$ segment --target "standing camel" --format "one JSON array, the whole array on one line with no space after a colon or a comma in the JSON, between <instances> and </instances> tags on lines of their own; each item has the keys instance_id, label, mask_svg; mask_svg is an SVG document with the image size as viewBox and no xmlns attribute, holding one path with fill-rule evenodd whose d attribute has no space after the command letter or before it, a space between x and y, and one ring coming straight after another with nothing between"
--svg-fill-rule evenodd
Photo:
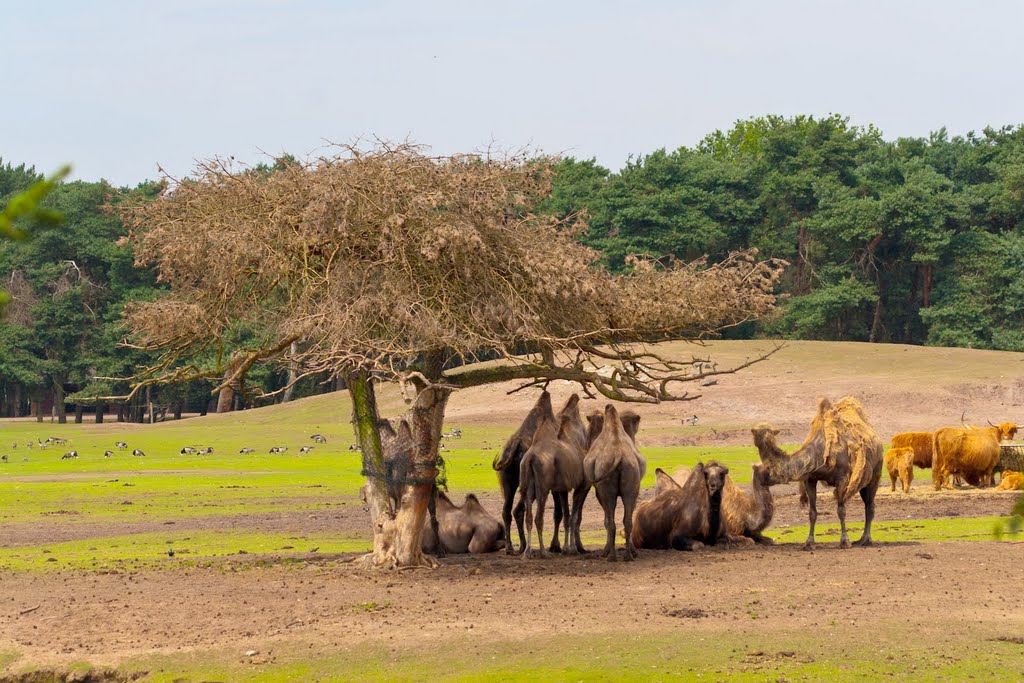
<instances>
[{"instance_id":1,"label":"standing camel","mask_svg":"<svg viewBox=\"0 0 1024 683\"><path fill-rule=\"evenodd\" d=\"M570 491L578 491L585 488L583 461L572 441L572 414L563 414L557 423L551 419L544 419L537 428L531 447L523 456L520 466L520 491L525 508L526 543L523 553L524 558L533 557L532 534L535 518L541 556L547 556L548 552L543 545L543 517L548 494L553 492L556 502L560 496L564 502ZM579 546L577 527L570 516L565 525L565 552L575 552ZM536 500L536 517L531 507Z\"/></svg>"},{"instance_id":2,"label":"standing camel","mask_svg":"<svg viewBox=\"0 0 1024 683\"><path fill-rule=\"evenodd\" d=\"M875 508L875 497L882 472L883 460L883 445L868 422L860 403L852 397L843 397L834 406L825 398L820 399L816 416L812 420L809 433L796 453L788 454L779 447L775 439L779 431L764 423L752 428L753 440L768 471L768 485L796 481L800 482L809 504L809 535L803 546L807 550L815 548L816 498L818 481L833 486L841 528L840 548L850 548L845 519L847 501L858 491L865 505L865 524L862 536L854 545L871 546L871 529Z\"/></svg>"},{"instance_id":3,"label":"standing camel","mask_svg":"<svg viewBox=\"0 0 1024 683\"><path fill-rule=\"evenodd\" d=\"M641 481L646 471L646 461L635 446L635 436L639 423L639 415L631 412L624 412L621 418L613 405L608 404L603 414L596 412L588 416L590 427L588 438L589 448L584 459L584 471L587 483L595 488L598 500L604 512L607 537L604 554L609 561L616 561L615 540L616 527L614 517L618 499L622 498L624 513L623 522L626 540L625 561L636 559L637 551L632 542L632 518L639 494Z\"/></svg>"}]
</instances>

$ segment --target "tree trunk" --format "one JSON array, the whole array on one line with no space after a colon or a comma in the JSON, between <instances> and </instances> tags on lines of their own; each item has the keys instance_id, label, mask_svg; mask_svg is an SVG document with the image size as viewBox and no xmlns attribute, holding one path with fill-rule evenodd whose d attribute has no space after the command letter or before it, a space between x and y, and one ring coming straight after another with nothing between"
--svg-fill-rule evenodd
<instances>
[{"instance_id":1,"label":"tree trunk","mask_svg":"<svg viewBox=\"0 0 1024 683\"><path fill-rule=\"evenodd\" d=\"M930 293L932 288L933 270L933 264L925 264L923 274L924 280L922 288L922 308L928 308L930 305Z\"/></svg>"},{"instance_id":2,"label":"tree trunk","mask_svg":"<svg viewBox=\"0 0 1024 683\"><path fill-rule=\"evenodd\" d=\"M43 422L43 416L39 400L33 400L31 403L31 407L30 411L36 418L36 422Z\"/></svg>"},{"instance_id":3,"label":"tree trunk","mask_svg":"<svg viewBox=\"0 0 1024 683\"><path fill-rule=\"evenodd\" d=\"M146 391L146 407L147 417L149 424L153 424L155 422L154 417L154 407L152 399L152 386L147 384Z\"/></svg>"},{"instance_id":4,"label":"tree trunk","mask_svg":"<svg viewBox=\"0 0 1024 683\"><path fill-rule=\"evenodd\" d=\"M367 500L370 507L374 536L374 549L363 561L373 566L393 568L400 567L436 566L436 562L422 554L422 536L437 474L437 455L444 415L450 389L429 386L419 392L408 417L412 433L412 450L395 457L408 457L409 463L399 463L389 470L405 473L399 481L386 481L387 472L380 430L380 422L372 381L364 372L348 376L346 383L352 399L354 430L364 456L364 474L368 477ZM388 504L388 488L398 500L397 509L392 510Z\"/></svg>"},{"instance_id":5,"label":"tree trunk","mask_svg":"<svg viewBox=\"0 0 1024 683\"><path fill-rule=\"evenodd\" d=\"M65 401L65 393L62 378L55 378L53 384L54 406L59 424L64 424L67 422Z\"/></svg>"},{"instance_id":6,"label":"tree trunk","mask_svg":"<svg viewBox=\"0 0 1024 683\"><path fill-rule=\"evenodd\" d=\"M95 409L95 424L102 424L104 421L104 415L106 407L106 404L102 403L97 403Z\"/></svg>"},{"instance_id":7,"label":"tree trunk","mask_svg":"<svg viewBox=\"0 0 1024 683\"><path fill-rule=\"evenodd\" d=\"M200 411L200 416L206 416L208 413L211 401L208 398L203 404Z\"/></svg>"},{"instance_id":8,"label":"tree trunk","mask_svg":"<svg viewBox=\"0 0 1024 683\"><path fill-rule=\"evenodd\" d=\"M83 419L84 406L80 403L75 404L75 424L81 424Z\"/></svg>"},{"instance_id":9,"label":"tree trunk","mask_svg":"<svg viewBox=\"0 0 1024 683\"><path fill-rule=\"evenodd\" d=\"M227 385L223 387L218 395L216 413L230 412L234 409L236 393L241 390L244 379L244 375ZM223 377L225 381L235 373L243 359L239 358L230 362L225 370Z\"/></svg>"},{"instance_id":10,"label":"tree trunk","mask_svg":"<svg viewBox=\"0 0 1024 683\"><path fill-rule=\"evenodd\" d=\"M22 417L23 415L22 402L23 404L21 384L16 383L14 386L14 406L13 417Z\"/></svg>"},{"instance_id":11,"label":"tree trunk","mask_svg":"<svg viewBox=\"0 0 1024 683\"><path fill-rule=\"evenodd\" d=\"M179 401L174 404L173 411L173 420L180 420L182 416L183 402Z\"/></svg>"},{"instance_id":12,"label":"tree trunk","mask_svg":"<svg viewBox=\"0 0 1024 683\"><path fill-rule=\"evenodd\" d=\"M807 265L809 236L806 227L800 226L798 234L798 248L796 278L795 289L795 294L805 294L810 289L807 281L809 277L807 273Z\"/></svg>"},{"instance_id":13,"label":"tree trunk","mask_svg":"<svg viewBox=\"0 0 1024 683\"><path fill-rule=\"evenodd\" d=\"M298 352L298 341L293 341L290 346L289 353L292 358L289 362L288 383L282 398L282 402L286 403L292 400L294 392L294 386L298 376L298 363L295 357Z\"/></svg>"}]
</instances>

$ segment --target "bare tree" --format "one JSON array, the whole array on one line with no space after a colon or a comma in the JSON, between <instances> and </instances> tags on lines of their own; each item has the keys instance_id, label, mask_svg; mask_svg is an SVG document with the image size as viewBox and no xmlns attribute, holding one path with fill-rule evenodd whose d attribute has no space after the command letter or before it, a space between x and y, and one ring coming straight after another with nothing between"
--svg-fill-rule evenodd
<instances>
[{"instance_id":1,"label":"bare tree","mask_svg":"<svg viewBox=\"0 0 1024 683\"><path fill-rule=\"evenodd\" d=\"M646 344L666 339L700 339L771 311L781 262L738 253L718 263L660 263L635 257L628 275L612 275L599 264L599 254L574 239L586 226L583 215L561 220L533 211L550 190L552 159L485 155L431 157L417 146L380 144L370 149L339 147L337 154L302 164L290 160L268 175L216 160L200 166L194 177L169 183L157 201L136 203L125 209L139 264L154 264L171 293L158 301L137 304L127 312L138 346L161 351L160 362L139 375L137 385L199 377L216 378L218 391L238 391L246 372L256 363L277 362L303 368L291 381L325 371L346 380L375 519L373 564L415 567L432 562L420 552L420 539L437 469L441 424L451 390L519 378L527 386L564 378L612 399L653 403L696 398L686 387L712 375L729 373L697 358L682 361L665 357ZM411 445L385 458L394 428L378 414L374 386L383 381L400 381L412 405L405 421L412 431ZM261 333L241 350L227 354L227 341L240 326ZM211 367L198 361L212 350L217 360ZM464 367L483 358L494 362Z\"/></svg>"}]
</instances>

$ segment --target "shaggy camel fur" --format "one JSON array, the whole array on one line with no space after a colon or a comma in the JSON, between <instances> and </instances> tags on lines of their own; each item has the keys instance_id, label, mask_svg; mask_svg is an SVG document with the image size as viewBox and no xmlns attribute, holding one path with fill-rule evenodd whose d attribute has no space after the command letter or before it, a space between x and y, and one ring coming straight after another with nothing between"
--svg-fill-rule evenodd
<instances>
[{"instance_id":1,"label":"shaggy camel fur","mask_svg":"<svg viewBox=\"0 0 1024 683\"><path fill-rule=\"evenodd\" d=\"M1012 439L1018 430L1014 423L1003 423L997 426L979 427L945 428L935 431L933 439L933 461L932 476L934 489L953 488L949 478L959 475L971 486L994 486L994 472L1000 458L1000 441Z\"/></svg>"},{"instance_id":2,"label":"shaggy camel fur","mask_svg":"<svg viewBox=\"0 0 1024 683\"><path fill-rule=\"evenodd\" d=\"M549 553L543 546L543 520L544 510L549 493L565 494L564 501L570 491L577 492L574 496L574 505L579 491L586 489L582 458L573 442L572 432L572 415L563 413L558 423L550 419L543 420L537 429L531 447L523 456L520 466L520 491L525 508L526 544L522 554L524 558L533 557L532 540L533 525L536 518L537 533L541 556L545 556ZM577 527L570 519L565 525L565 552L574 552L578 549ZM531 508L536 500L536 516Z\"/></svg>"},{"instance_id":3,"label":"shaggy camel fur","mask_svg":"<svg viewBox=\"0 0 1024 683\"><path fill-rule=\"evenodd\" d=\"M639 415L627 411L620 417L615 407L608 403L603 413L593 413L588 418L590 425L588 437L589 448L584 459L584 472L587 483L595 488L597 498L604 512L606 535L606 544L603 554L610 561L616 561L615 538L616 527L614 517L618 499L622 499L624 511L623 522L626 540L625 561L635 559L637 552L631 540L633 513L639 496L641 480L646 472L646 461L635 446L635 436L639 423Z\"/></svg>"},{"instance_id":4,"label":"shaggy camel fur","mask_svg":"<svg viewBox=\"0 0 1024 683\"><path fill-rule=\"evenodd\" d=\"M573 450L577 458L582 462L590 445L588 429L584 423L578 407L580 398L575 392L567 400L557 416L559 420L565 420L563 438ZM583 506L591 488L591 483L584 478L584 482L573 491L573 496L570 522L573 526L572 530L573 546L564 548L567 553L577 552L582 553L586 552L580 540L580 530ZM553 536L550 550L555 553L560 551L558 540L558 524L556 520L553 530ZM568 492L559 493L562 509L569 512Z\"/></svg>"},{"instance_id":5,"label":"shaggy camel fur","mask_svg":"<svg viewBox=\"0 0 1024 683\"><path fill-rule=\"evenodd\" d=\"M713 460L707 464L698 463L682 485L673 487L664 482L666 475L660 469L655 474L666 484L655 497L639 505L636 510L631 538L636 548L691 550L699 549L705 544L714 545L721 534L722 519L721 514L722 496L728 469Z\"/></svg>"},{"instance_id":6,"label":"shaggy camel fur","mask_svg":"<svg viewBox=\"0 0 1024 683\"><path fill-rule=\"evenodd\" d=\"M841 529L840 548L850 548L845 519L847 501L859 491L865 507L865 530L855 545L866 546L871 544L871 529L875 508L875 499L883 465L883 445L868 422L859 401L851 397L844 397L833 406L825 397L819 401L818 410L811 423L808 435L798 450L791 455L783 451L775 441L778 430L762 423L751 430L762 461L768 468L768 485L799 481L809 501L809 533L804 549L811 549L815 546L814 535L817 514L816 503L817 485L820 480L833 487Z\"/></svg>"},{"instance_id":7,"label":"shaggy camel fur","mask_svg":"<svg viewBox=\"0 0 1024 683\"><path fill-rule=\"evenodd\" d=\"M482 507L475 495L468 493L462 506L455 505L444 492L438 492L436 511L440 537L444 548L448 553L458 554L467 553L483 553L497 551L504 547L505 535L502 524ZM438 547L437 538L430 526L424 529L423 544L423 552L435 553Z\"/></svg>"},{"instance_id":8,"label":"shaggy camel fur","mask_svg":"<svg viewBox=\"0 0 1024 683\"><path fill-rule=\"evenodd\" d=\"M923 469L932 468L933 452L933 432L907 432L894 435L891 440L892 448L911 448L913 452L913 465Z\"/></svg>"},{"instance_id":9,"label":"shaggy camel fur","mask_svg":"<svg viewBox=\"0 0 1024 683\"><path fill-rule=\"evenodd\" d=\"M555 420L550 395L547 391L543 391L517 431L510 436L501 453L496 456L492 465L497 472L503 496L502 522L505 530L505 548L507 554L522 552L526 546L523 524L525 507L522 496L513 509L513 504L520 485L520 471L522 458L532 444L538 426L544 419ZM554 504L554 522L556 531L563 518L564 510L561 500L556 497ZM511 539L511 524L514 516L519 537L519 550L514 549ZM553 547L557 547L557 532L552 543Z\"/></svg>"},{"instance_id":10,"label":"shaggy camel fur","mask_svg":"<svg viewBox=\"0 0 1024 683\"><path fill-rule=\"evenodd\" d=\"M761 533L771 522L774 512L774 503L768 483L768 473L763 464L755 463L752 467L752 482L750 494L740 488L729 474L725 479L721 506L723 521L720 537L733 544L758 544L771 545L775 542ZM655 497L665 491L679 488L678 481L684 481L689 477L690 469L682 468L671 478L660 469L656 470Z\"/></svg>"},{"instance_id":11,"label":"shaggy camel fur","mask_svg":"<svg viewBox=\"0 0 1024 683\"><path fill-rule=\"evenodd\" d=\"M1009 490L1011 491L1024 490L1024 474L1010 470L1004 470L1000 483L996 488L999 490Z\"/></svg>"},{"instance_id":12,"label":"shaggy camel fur","mask_svg":"<svg viewBox=\"0 0 1024 683\"><path fill-rule=\"evenodd\" d=\"M910 447L894 447L885 453L884 461L886 469L891 479L892 489L895 493L897 480L899 481L904 492L909 494L913 477L915 453L914 449Z\"/></svg>"}]
</instances>

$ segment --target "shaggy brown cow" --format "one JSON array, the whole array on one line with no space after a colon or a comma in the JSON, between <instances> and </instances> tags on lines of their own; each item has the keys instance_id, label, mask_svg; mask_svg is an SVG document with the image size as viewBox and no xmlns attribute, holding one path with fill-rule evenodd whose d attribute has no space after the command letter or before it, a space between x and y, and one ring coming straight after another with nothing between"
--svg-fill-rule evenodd
<instances>
[{"instance_id":1,"label":"shaggy brown cow","mask_svg":"<svg viewBox=\"0 0 1024 683\"><path fill-rule=\"evenodd\" d=\"M707 465L698 462L685 483L678 487L666 486L658 495L638 506L634 518L632 541L636 548L691 550L699 549L705 544L714 545L722 532L722 519L721 512L722 496L728 469L717 462L711 461ZM668 476L659 470L655 475Z\"/></svg>"},{"instance_id":2,"label":"shaggy brown cow","mask_svg":"<svg viewBox=\"0 0 1024 683\"><path fill-rule=\"evenodd\" d=\"M913 472L915 453L914 449L909 447L893 447L885 455L885 466L892 481L892 491L896 491L896 482L899 481L905 493L909 493L913 477Z\"/></svg>"},{"instance_id":3,"label":"shaggy brown cow","mask_svg":"<svg viewBox=\"0 0 1024 683\"><path fill-rule=\"evenodd\" d=\"M1010 470L1004 470L1000 483L996 488L999 490L1006 490L1013 491L1024 490L1024 474Z\"/></svg>"},{"instance_id":4,"label":"shaggy brown cow","mask_svg":"<svg viewBox=\"0 0 1024 683\"><path fill-rule=\"evenodd\" d=\"M994 485L994 471L1000 457L1000 441L1004 439L1012 439L1018 430L1014 423L1004 423L985 427L945 428L936 431L933 438L933 461L932 476L934 489L951 488L950 478L959 474L969 485L982 487Z\"/></svg>"},{"instance_id":5,"label":"shaggy brown cow","mask_svg":"<svg viewBox=\"0 0 1024 683\"><path fill-rule=\"evenodd\" d=\"M438 492L436 507L438 529L444 550L453 554L493 552L502 549L505 543L505 537L503 525L482 507L475 495L468 493L462 506L455 505L444 492ZM430 525L426 525L423 534L423 552L434 554L438 551L437 539Z\"/></svg>"},{"instance_id":6,"label":"shaggy brown cow","mask_svg":"<svg viewBox=\"0 0 1024 683\"><path fill-rule=\"evenodd\" d=\"M933 453L932 454L933 442L933 432L907 432L894 435L891 440L893 448L911 448L913 451L913 465L920 468L927 469L932 467Z\"/></svg>"}]
</instances>

